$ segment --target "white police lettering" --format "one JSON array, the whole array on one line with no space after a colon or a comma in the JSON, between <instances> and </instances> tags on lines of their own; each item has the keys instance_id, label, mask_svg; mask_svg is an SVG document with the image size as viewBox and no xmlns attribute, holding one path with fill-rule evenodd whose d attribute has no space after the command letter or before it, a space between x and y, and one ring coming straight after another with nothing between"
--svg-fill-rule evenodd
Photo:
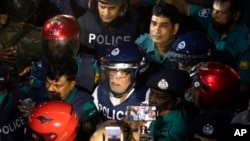
<instances>
[{"instance_id":1,"label":"white police lettering","mask_svg":"<svg viewBox=\"0 0 250 141\"><path fill-rule=\"evenodd\" d=\"M234 133L234 136L244 136L247 132L247 130L245 129L236 129Z\"/></svg>"},{"instance_id":2,"label":"white police lettering","mask_svg":"<svg viewBox=\"0 0 250 141\"><path fill-rule=\"evenodd\" d=\"M16 130L22 126L25 125L25 121L21 116L8 123L0 127L0 133L7 134L8 134L15 131Z\"/></svg>"},{"instance_id":3,"label":"white police lettering","mask_svg":"<svg viewBox=\"0 0 250 141\"><path fill-rule=\"evenodd\" d=\"M89 35L89 41L87 42L92 43L92 41L97 40L95 41L99 44L110 45L114 45L118 43L120 41L129 41L131 40L131 36L114 36L102 35L98 35L91 33Z\"/></svg>"},{"instance_id":4,"label":"white police lettering","mask_svg":"<svg viewBox=\"0 0 250 141\"><path fill-rule=\"evenodd\" d=\"M111 119L122 120L122 118L123 118L125 114L124 111L118 110L120 111L113 110L115 109L112 110L105 106L103 106L100 104L98 104L99 106L100 111L102 111L103 116L107 118L107 119Z\"/></svg>"}]
</instances>

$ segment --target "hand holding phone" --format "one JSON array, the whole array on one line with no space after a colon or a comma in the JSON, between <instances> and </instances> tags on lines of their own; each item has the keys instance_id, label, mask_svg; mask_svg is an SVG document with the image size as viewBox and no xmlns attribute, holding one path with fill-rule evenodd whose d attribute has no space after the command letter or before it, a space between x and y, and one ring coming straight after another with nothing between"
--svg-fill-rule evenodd
<instances>
[{"instance_id":1,"label":"hand holding phone","mask_svg":"<svg viewBox=\"0 0 250 141\"><path fill-rule=\"evenodd\" d=\"M140 105L142 106L139 106L131 105L127 107L127 116L130 121L150 121L155 120L158 114L156 106Z\"/></svg>"},{"instance_id":2,"label":"hand holding phone","mask_svg":"<svg viewBox=\"0 0 250 141\"><path fill-rule=\"evenodd\" d=\"M123 141L123 134L121 128L118 126L106 126L105 129L105 136L104 134L105 138L105 141Z\"/></svg>"}]
</instances>

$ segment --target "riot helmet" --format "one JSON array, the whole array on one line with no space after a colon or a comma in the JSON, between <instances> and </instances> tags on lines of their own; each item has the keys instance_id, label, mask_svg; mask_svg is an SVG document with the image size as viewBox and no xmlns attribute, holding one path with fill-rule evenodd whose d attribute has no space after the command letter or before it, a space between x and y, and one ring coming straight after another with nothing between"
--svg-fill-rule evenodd
<instances>
[{"instance_id":1,"label":"riot helmet","mask_svg":"<svg viewBox=\"0 0 250 141\"><path fill-rule=\"evenodd\" d=\"M13 21L20 22L24 22L30 18L35 12L36 8L36 1L34 0L5 0L4 3L4 5L5 11L9 18Z\"/></svg>"},{"instance_id":2,"label":"riot helmet","mask_svg":"<svg viewBox=\"0 0 250 141\"><path fill-rule=\"evenodd\" d=\"M105 56L101 58L102 82L101 80L101 82L108 92L115 97L122 97L123 95L124 94L128 92L133 88L140 85L140 81L146 72L147 72L149 65L147 56L144 50L136 44L131 42L121 42L116 45L109 48L107 51ZM125 86L123 89L116 89L112 86L113 80L117 80L121 82L121 81L125 79L129 79L127 81L128 83L121 84Z\"/></svg>"},{"instance_id":3,"label":"riot helmet","mask_svg":"<svg viewBox=\"0 0 250 141\"><path fill-rule=\"evenodd\" d=\"M201 107L208 108L212 108L219 107L228 106L228 104L232 103L233 98L238 91L239 87L240 77L239 75L234 69L227 65L219 62L207 62L202 64L196 69L197 75L194 80L193 85L196 89L197 87L199 91L198 93L199 93L197 101Z\"/></svg>"},{"instance_id":4,"label":"riot helmet","mask_svg":"<svg viewBox=\"0 0 250 141\"><path fill-rule=\"evenodd\" d=\"M34 108L29 116L28 120L28 124L33 131L41 136L44 140L45 141L73 141L75 138L77 134L78 117L76 113L73 110L73 106L69 103L67 103L63 101L47 101L49 102L45 102L38 105Z\"/></svg>"},{"instance_id":5,"label":"riot helmet","mask_svg":"<svg viewBox=\"0 0 250 141\"><path fill-rule=\"evenodd\" d=\"M184 33L177 38L173 44L171 50L170 49L168 58L172 61L176 62L177 63L183 63L188 65L191 67L199 63L205 61L207 61L212 58L211 57L215 49L215 45L214 43L209 36L201 32L197 31L192 31Z\"/></svg>"},{"instance_id":6,"label":"riot helmet","mask_svg":"<svg viewBox=\"0 0 250 141\"><path fill-rule=\"evenodd\" d=\"M42 30L42 41L44 52L47 58L51 59L52 58L59 58L65 56L71 57L75 57L78 51L80 43L80 27L77 21L73 16L67 15L56 15L45 22L45 23Z\"/></svg>"}]
</instances>

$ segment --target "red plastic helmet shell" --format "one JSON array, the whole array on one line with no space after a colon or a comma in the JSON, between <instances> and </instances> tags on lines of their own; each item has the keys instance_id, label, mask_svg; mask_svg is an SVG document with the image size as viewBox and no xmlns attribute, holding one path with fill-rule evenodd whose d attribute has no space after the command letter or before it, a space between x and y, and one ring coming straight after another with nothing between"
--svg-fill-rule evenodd
<instances>
[{"instance_id":1,"label":"red plastic helmet shell","mask_svg":"<svg viewBox=\"0 0 250 141\"><path fill-rule=\"evenodd\" d=\"M45 102L41 104L37 105L31 113L28 120L28 124L31 128L31 129L37 133L42 136L45 141L73 141L75 138L77 133L78 117L77 115L73 110L72 104L61 101L48 101L50 102Z\"/></svg>"},{"instance_id":2,"label":"red plastic helmet shell","mask_svg":"<svg viewBox=\"0 0 250 141\"><path fill-rule=\"evenodd\" d=\"M81 30L76 18L70 15L57 15L47 20L44 25L42 31L42 42L43 48L45 55L49 60L54 58L58 58L62 57L67 56L75 57L78 51L80 43L80 32Z\"/></svg>"},{"instance_id":3,"label":"red plastic helmet shell","mask_svg":"<svg viewBox=\"0 0 250 141\"><path fill-rule=\"evenodd\" d=\"M42 32L42 36L43 38L52 39L65 39L74 37L78 37L79 39L80 33L80 27L75 17L74 17L70 15L57 15L53 17L46 21L43 27Z\"/></svg>"},{"instance_id":4,"label":"red plastic helmet shell","mask_svg":"<svg viewBox=\"0 0 250 141\"><path fill-rule=\"evenodd\" d=\"M239 88L240 75L232 68L229 66L222 63L216 62L208 62L199 67L198 70L198 74L200 78L201 90L199 95L199 99L202 106L207 107L213 107L220 106L227 103L231 101L233 97L237 92Z\"/></svg>"}]
</instances>

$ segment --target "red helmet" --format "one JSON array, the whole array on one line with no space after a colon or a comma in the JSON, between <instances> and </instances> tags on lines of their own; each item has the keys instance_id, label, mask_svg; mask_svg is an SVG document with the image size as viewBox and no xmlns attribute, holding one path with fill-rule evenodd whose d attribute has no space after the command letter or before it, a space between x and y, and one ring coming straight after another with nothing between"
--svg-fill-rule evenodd
<instances>
[{"instance_id":1,"label":"red helmet","mask_svg":"<svg viewBox=\"0 0 250 141\"><path fill-rule=\"evenodd\" d=\"M44 25L42 31L42 38L43 46L45 53L48 57L61 57L66 55L69 56L75 56L79 48L80 40L80 27L77 21L73 16L67 15L57 15L47 20Z\"/></svg>"},{"instance_id":2,"label":"red helmet","mask_svg":"<svg viewBox=\"0 0 250 141\"><path fill-rule=\"evenodd\" d=\"M202 107L211 107L222 106L232 101L233 97L237 92L239 88L239 83L240 77L238 73L233 69L227 65L217 62L206 62L208 63L203 63L198 69L198 77L197 81L194 81L194 85L195 87L199 87L201 88L199 94L199 103L200 103Z\"/></svg>"},{"instance_id":3,"label":"red helmet","mask_svg":"<svg viewBox=\"0 0 250 141\"><path fill-rule=\"evenodd\" d=\"M75 139L77 132L78 117L76 113L73 110L73 108L71 104L61 101L48 101L50 102L45 102L37 106L31 113L28 120L28 124L31 128L31 129L37 133L42 136L45 141L72 141Z\"/></svg>"}]
</instances>

